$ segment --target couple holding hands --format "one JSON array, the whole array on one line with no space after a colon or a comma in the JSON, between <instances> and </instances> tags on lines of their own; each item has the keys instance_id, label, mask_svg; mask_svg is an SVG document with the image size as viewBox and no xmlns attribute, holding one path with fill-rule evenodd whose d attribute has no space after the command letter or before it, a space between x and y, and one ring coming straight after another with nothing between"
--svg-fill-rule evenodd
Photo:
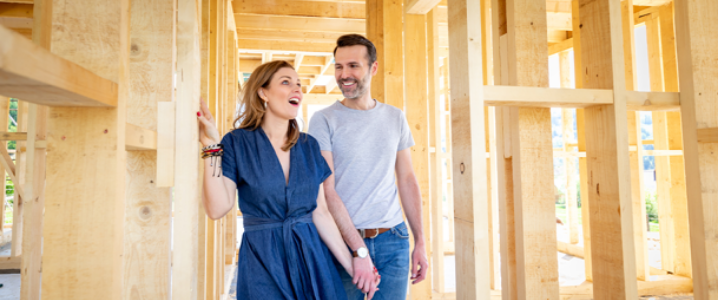
<instances>
[{"instance_id":1,"label":"couple holding hands","mask_svg":"<svg viewBox=\"0 0 718 300\"><path fill-rule=\"evenodd\" d=\"M239 206L243 214L244 230L238 264L237 299L342 299L357 300L367 298L394 300L406 299L409 271L414 284L422 281L429 270L422 227L420 190L412 168L410 148L414 143L406 118L401 110L374 100L370 95L371 78L377 73L376 49L370 41L361 35L346 35L339 38L335 50L335 79L345 98L314 114L307 134L300 132L296 119L303 96L299 77L292 65L284 61L274 61L258 66L244 86L241 114L235 122L236 128L220 139L214 120L204 102L199 113L200 141L203 145L204 172L203 204L208 217L215 219L223 217L234 206L235 190L239 195ZM409 233L402 215L402 205L413 234L415 247L410 256Z\"/></svg>"}]
</instances>

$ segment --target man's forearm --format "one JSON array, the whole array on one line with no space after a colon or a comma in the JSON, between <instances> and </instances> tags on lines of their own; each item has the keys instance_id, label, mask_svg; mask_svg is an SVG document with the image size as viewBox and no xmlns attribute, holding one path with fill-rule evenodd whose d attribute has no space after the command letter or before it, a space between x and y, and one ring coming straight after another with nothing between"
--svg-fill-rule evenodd
<instances>
[{"instance_id":1,"label":"man's forearm","mask_svg":"<svg viewBox=\"0 0 718 300\"><path fill-rule=\"evenodd\" d=\"M364 241L359 234L352 221L347 210L338 194L332 189L327 189L325 185L326 200L328 208L336 223L345 241L351 249L355 250L361 247L365 247Z\"/></svg>"},{"instance_id":2,"label":"man's forearm","mask_svg":"<svg viewBox=\"0 0 718 300\"><path fill-rule=\"evenodd\" d=\"M402 200L402 205L414 237L415 244L419 244L424 245L425 243L422 222L422 201L418 182L414 176L410 176L398 181L398 186L401 202Z\"/></svg>"}]
</instances>

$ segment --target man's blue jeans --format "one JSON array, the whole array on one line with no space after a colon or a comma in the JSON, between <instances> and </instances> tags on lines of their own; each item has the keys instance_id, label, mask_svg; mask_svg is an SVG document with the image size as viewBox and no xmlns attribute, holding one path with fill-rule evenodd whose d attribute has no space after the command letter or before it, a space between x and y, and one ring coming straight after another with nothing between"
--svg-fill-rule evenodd
<instances>
[{"instance_id":1,"label":"man's blue jeans","mask_svg":"<svg viewBox=\"0 0 718 300\"><path fill-rule=\"evenodd\" d=\"M370 256L381 277L381 282L379 286L379 291L376 292L373 299L380 300L402 300L406 299L410 267L410 253L409 234L406 224L403 222L390 230L372 239L368 238L364 239L370 254ZM337 263L336 265L341 277L349 300L358 300L365 299L365 295L352 282L352 277L346 272L342 266Z\"/></svg>"}]
</instances>

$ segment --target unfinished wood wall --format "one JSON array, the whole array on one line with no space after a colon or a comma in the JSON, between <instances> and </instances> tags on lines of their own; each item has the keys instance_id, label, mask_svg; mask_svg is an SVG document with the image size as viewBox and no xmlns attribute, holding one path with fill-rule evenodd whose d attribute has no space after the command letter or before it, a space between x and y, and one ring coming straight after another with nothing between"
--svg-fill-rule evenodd
<instances>
[{"instance_id":1,"label":"unfinished wood wall","mask_svg":"<svg viewBox=\"0 0 718 300\"><path fill-rule=\"evenodd\" d=\"M19 98L18 129L18 148L14 162L3 150L2 166L16 185L12 256L0 258L0 268L22 268L22 299L77 299L165 299L218 299L226 293L225 266L235 263L236 208L223 220L206 219L199 200L201 188L195 113L201 96L208 102L222 133L231 131L242 74L271 59L291 59L307 87L307 103L326 104L338 98L335 84L317 85L319 75L332 75L331 42L344 32L364 33L378 45L379 71L372 92L375 98L405 110L417 143L413 150L413 164L421 186L424 231L432 272L425 283L411 288L411 298L422 299L557 299L570 294L602 299L634 299L639 295L694 291L696 299L717 299L713 232L718 132L715 48L718 7L713 1L583 0L561 1L525 0L415 0L402 3L382 0L343 4L299 2L273 6L257 2L224 0L81 1L37 0L32 3L0 3L0 39L13 46L0 48L0 95ZM569 243L557 243L554 223L552 158L578 158L578 178L582 202L583 249L577 245L577 208L569 205ZM661 231L662 269L648 267L645 207L640 166L645 156L656 157ZM552 150L548 107L576 108L577 144ZM558 287L555 249L584 256L587 282L577 287ZM638 92L633 31L637 24L647 29L651 92ZM547 89L547 54L560 53L562 89ZM443 265L445 255L456 255L456 292L445 288ZM638 111L653 111L654 141L641 139ZM574 56L573 91L568 73L570 48ZM450 235L444 243L443 218L447 216ZM237 48L263 50L260 55L236 52ZM444 21L449 23L448 38L441 34ZM571 111L563 111L565 125L570 123ZM266 39L294 39L286 43ZM642 149L651 143L655 150Z\"/></svg>"}]
</instances>

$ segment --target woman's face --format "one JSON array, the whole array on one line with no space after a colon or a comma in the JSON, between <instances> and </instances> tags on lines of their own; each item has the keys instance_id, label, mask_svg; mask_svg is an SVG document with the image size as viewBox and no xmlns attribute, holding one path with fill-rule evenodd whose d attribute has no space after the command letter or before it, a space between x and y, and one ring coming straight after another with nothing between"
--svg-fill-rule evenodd
<instances>
[{"instance_id":1,"label":"woman's face","mask_svg":"<svg viewBox=\"0 0 718 300\"><path fill-rule=\"evenodd\" d=\"M298 113L303 96L301 86L301 82L296 71L291 68L284 67L278 70L272 78L267 88L260 88L260 94L267 102L267 113L283 119L291 120L296 118Z\"/></svg>"}]
</instances>

